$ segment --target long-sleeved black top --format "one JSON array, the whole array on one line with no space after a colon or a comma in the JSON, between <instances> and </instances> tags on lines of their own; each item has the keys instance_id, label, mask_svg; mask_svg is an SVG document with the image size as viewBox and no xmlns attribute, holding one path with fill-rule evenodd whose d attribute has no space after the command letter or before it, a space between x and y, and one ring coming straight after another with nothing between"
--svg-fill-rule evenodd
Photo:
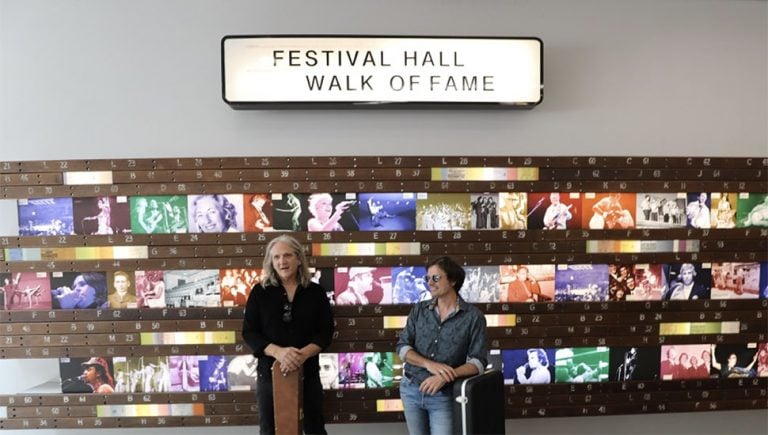
<instances>
[{"instance_id":1,"label":"long-sleeved black top","mask_svg":"<svg viewBox=\"0 0 768 435\"><path fill-rule=\"evenodd\" d=\"M253 351L253 355L258 358L258 368L259 376L270 376L271 367L275 359L264 354L264 350L270 343L283 347L291 346L299 349L313 342L322 349L328 348L331 341L334 328L332 311L325 291L318 284L310 283L308 287L298 287L291 305L291 322L284 322L285 305L288 301L286 290L281 286L276 287L257 284L251 292L246 305L242 334L243 338ZM318 357L314 356L305 361L303 368L305 375L319 373Z\"/></svg>"}]
</instances>

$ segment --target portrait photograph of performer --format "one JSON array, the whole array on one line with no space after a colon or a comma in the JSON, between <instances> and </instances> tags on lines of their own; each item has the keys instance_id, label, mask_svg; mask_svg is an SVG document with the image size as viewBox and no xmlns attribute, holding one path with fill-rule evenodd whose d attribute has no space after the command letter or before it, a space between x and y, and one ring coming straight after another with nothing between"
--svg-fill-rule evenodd
<instances>
[{"instance_id":1,"label":"portrait photograph of performer","mask_svg":"<svg viewBox=\"0 0 768 435\"><path fill-rule=\"evenodd\" d=\"M335 305L391 304L393 295L392 276L392 269L388 267L353 267L349 268L341 267L335 269L334 279L335 293Z\"/></svg>"},{"instance_id":2,"label":"portrait photograph of performer","mask_svg":"<svg viewBox=\"0 0 768 435\"><path fill-rule=\"evenodd\" d=\"M245 194L244 217L244 228L245 232L253 232L260 233L273 230L272 217L272 202L269 194L257 194Z\"/></svg>"},{"instance_id":3,"label":"portrait photograph of performer","mask_svg":"<svg viewBox=\"0 0 768 435\"><path fill-rule=\"evenodd\" d=\"M768 343L760 343L758 347L757 370L757 377L768 377Z\"/></svg>"},{"instance_id":4,"label":"portrait photograph of performer","mask_svg":"<svg viewBox=\"0 0 768 435\"><path fill-rule=\"evenodd\" d=\"M669 287L667 291L663 296L663 300L683 300L710 299L711 289L710 290L711 274L711 269L702 269L701 264L683 263L679 265L675 264L664 266L667 276Z\"/></svg>"},{"instance_id":5,"label":"portrait photograph of performer","mask_svg":"<svg viewBox=\"0 0 768 435\"><path fill-rule=\"evenodd\" d=\"M115 392L115 383L112 373L111 362L108 358L98 357L84 358L63 358L60 362L60 370L62 378L62 393L83 393L110 394Z\"/></svg>"},{"instance_id":6,"label":"portrait photograph of performer","mask_svg":"<svg viewBox=\"0 0 768 435\"><path fill-rule=\"evenodd\" d=\"M451 258L443 256L434 259L427 264L427 280L433 299L414 304L408 316L405 327L400 334L396 348L400 357L405 364L404 375L400 383L400 393L409 434L453 434L453 401L452 386L457 379L483 373L487 364L486 323L483 313L476 307L467 303L459 296L465 277L464 269Z\"/></svg>"},{"instance_id":7,"label":"portrait photograph of performer","mask_svg":"<svg viewBox=\"0 0 768 435\"><path fill-rule=\"evenodd\" d=\"M555 349L532 348L528 349L522 349L502 350L503 369L505 384L547 384L554 381L555 372L554 360L555 362Z\"/></svg>"},{"instance_id":8,"label":"portrait photograph of performer","mask_svg":"<svg viewBox=\"0 0 768 435\"><path fill-rule=\"evenodd\" d=\"M659 378L660 366L660 349L658 346L654 347L612 347L610 349L610 365L611 381L622 382L644 380L655 380Z\"/></svg>"},{"instance_id":9,"label":"portrait photograph of performer","mask_svg":"<svg viewBox=\"0 0 768 435\"><path fill-rule=\"evenodd\" d=\"M273 218L272 222L274 230L291 231L306 231L306 222L310 216L307 210L308 202L307 204L308 195L303 193L288 193L284 194L278 193L272 194L273 214Z\"/></svg>"},{"instance_id":10,"label":"portrait photograph of performer","mask_svg":"<svg viewBox=\"0 0 768 435\"><path fill-rule=\"evenodd\" d=\"M108 299L109 307L115 309L134 308L138 308L136 294L132 284L132 276L128 272L122 271L109 272L110 281L113 289L109 294Z\"/></svg>"},{"instance_id":11,"label":"portrait photograph of performer","mask_svg":"<svg viewBox=\"0 0 768 435\"><path fill-rule=\"evenodd\" d=\"M471 194L472 224L471 228L480 230L487 229L499 229L498 200L498 194L493 193L485 193L481 194Z\"/></svg>"},{"instance_id":12,"label":"portrait photograph of performer","mask_svg":"<svg viewBox=\"0 0 768 435\"><path fill-rule=\"evenodd\" d=\"M104 196L93 198L73 198L74 228L76 234L88 235L92 234L97 235L103 235L131 233L130 218L130 212L127 197L123 196L119 197L113 197Z\"/></svg>"},{"instance_id":13,"label":"portrait photograph of performer","mask_svg":"<svg viewBox=\"0 0 768 435\"><path fill-rule=\"evenodd\" d=\"M719 351L717 344L711 344L711 365L714 374L719 374L719 378L730 378L755 377L757 373L756 363L758 362L759 352L756 348L748 349L744 346L721 346Z\"/></svg>"},{"instance_id":14,"label":"portrait photograph of performer","mask_svg":"<svg viewBox=\"0 0 768 435\"><path fill-rule=\"evenodd\" d=\"M339 388L338 354L334 353L319 353L319 374L322 386L326 390Z\"/></svg>"},{"instance_id":15,"label":"portrait photograph of performer","mask_svg":"<svg viewBox=\"0 0 768 435\"><path fill-rule=\"evenodd\" d=\"M361 231L413 231L416 227L416 198L415 193L359 193L359 226Z\"/></svg>"},{"instance_id":16,"label":"portrait photograph of performer","mask_svg":"<svg viewBox=\"0 0 768 435\"><path fill-rule=\"evenodd\" d=\"M528 266L523 265L519 265L515 271L515 275L513 279L509 281L506 293L506 295L502 297L502 301L517 302L537 302L547 300L542 295L541 287L534 277L529 274Z\"/></svg>"},{"instance_id":17,"label":"portrait photograph of performer","mask_svg":"<svg viewBox=\"0 0 768 435\"><path fill-rule=\"evenodd\" d=\"M189 233L230 233L243 231L243 215L242 211L243 205L243 196L240 194L231 194L227 195L217 194L211 195L189 195L188 199Z\"/></svg>"},{"instance_id":18,"label":"portrait photograph of performer","mask_svg":"<svg viewBox=\"0 0 768 435\"><path fill-rule=\"evenodd\" d=\"M686 214L689 227L696 228L710 228L711 224L710 207L708 196L706 192L699 193L688 193L688 203L686 207Z\"/></svg>"},{"instance_id":19,"label":"portrait photograph of performer","mask_svg":"<svg viewBox=\"0 0 768 435\"><path fill-rule=\"evenodd\" d=\"M533 192L527 194L528 210L527 229L544 229L548 230L563 229L571 229L580 228L582 223L581 212L581 194L577 192Z\"/></svg>"},{"instance_id":20,"label":"portrait photograph of performer","mask_svg":"<svg viewBox=\"0 0 768 435\"><path fill-rule=\"evenodd\" d=\"M257 395L261 434L275 434L274 409L278 404L273 403L272 366L275 361L280 362L274 376L286 375L303 367L303 428L305 433L326 434L323 412L323 386L320 379L318 354L330 345L334 328L332 311L325 290L317 284L312 282L307 259L301 244L294 238L287 235L281 235L271 240L265 250L262 282L256 285L251 292L246 307L241 335L259 361Z\"/></svg>"},{"instance_id":21,"label":"portrait photograph of performer","mask_svg":"<svg viewBox=\"0 0 768 435\"><path fill-rule=\"evenodd\" d=\"M572 208L573 204L566 205L561 202L561 195L557 192L552 192L549 197L550 203L546 210L543 220L544 228L551 230L558 229L567 229L567 222L573 218L573 216L570 210Z\"/></svg>"},{"instance_id":22,"label":"portrait photograph of performer","mask_svg":"<svg viewBox=\"0 0 768 435\"><path fill-rule=\"evenodd\" d=\"M423 277L426 273L426 269L421 266L409 266L407 267L396 267L392 268L393 285L392 286L392 303L397 304L412 304L420 301L432 299L427 283L424 282Z\"/></svg>"},{"instance_id":23,"label":"portrait photograph of performer","mask_svg":"<svg viewBox=\"0 0 768 435\"><path fill-rule=\"evenodd\" d=\"M499 209L500 229L515 230L527 229L527 192L501 192L499 195Z\"/></svg>"},{"instance_id":24,"label":"portrait photograph of performer","mask_svg":"<svg viewBox=\"0 0 768 435\"><path fill-rule=\"evenodd\" d=\"M51 279L52 308L56 309L104 309L108 308L108 296L106 276L105 272L64 272L62 273L54 274Z\"/></svg>"},{"instance_id":25,"label":"portrait photograph of performer","mask_svg":"<svg viewBox=\"0 0 768 435\"><path fill-rule=\"evenodd\" d=\"M737 220L736 216L737 210L736 206L738 201L736 193L729 193L713 192L711 196L712 207L711 210L711 227L723 229L735 228Z\"/></svg>"},{"instance_id":26,"label":"portrait photograph of performer","mask_svg":"<svg viewBox=\"0 0 768 435\"><path fill-rule=\"evenodd\" d=\"M308 196L308 209L310 216L307 222L307 230L311 232L348 231L356 231L360 228L356 217L357 213L357 200L346 198L346 195L332 195L328 193L315 193Z\"/></svg>"}]
</instances>

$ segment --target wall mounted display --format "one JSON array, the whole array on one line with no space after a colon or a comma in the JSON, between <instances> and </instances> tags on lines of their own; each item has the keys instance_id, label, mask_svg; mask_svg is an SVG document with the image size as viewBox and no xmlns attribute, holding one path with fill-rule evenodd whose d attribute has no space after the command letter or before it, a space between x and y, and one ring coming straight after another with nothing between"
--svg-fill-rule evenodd
<instances>
[{"instance_id":1,"label":"wall mounted display","mask_svg":"<svg viewBox=\"0 0 768 435\"><path fill-rule=\"evenodd\" d=\"M485 314L490 366L504 372L506 418L767 408L768 383L768 228L762 225L768 188L768 159L746 158L618 157L407 156L259 157L0 162L0 195L18 200L19 233L0 237L0 359L50 359L59 369L49 377L61 379L48 391L0 394L0 427L11 429L241 425L258 424L255 361L239 334L249 289L260 280L267 243L287 232L303 243L312 280L322 285L333 307L336 325L333 341L319 359L328 421L336 423L404 421L398 387L404 368L394 347L413 303L432 303L424 264L440 255L451 255L468 273L459 294ZM106 184L94 184L94 177L64 175L69 171L99 173Z\"/></svg>"}]
</instances>

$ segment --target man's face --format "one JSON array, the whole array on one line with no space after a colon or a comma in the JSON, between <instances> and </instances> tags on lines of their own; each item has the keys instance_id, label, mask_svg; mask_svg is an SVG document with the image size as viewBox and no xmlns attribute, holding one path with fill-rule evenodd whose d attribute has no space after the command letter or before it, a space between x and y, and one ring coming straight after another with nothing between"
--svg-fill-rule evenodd
<instances>
[{"instance_id":1,"label":"man's face","mask_svg":"<svg viewBox=\"0 0 768 435\"><path fill-rule=\"evenodd\" d=\"M540 362L538 356L536 352L528 352L528 363L529 367L534 368L536 368L540 366Z\"/></svg>"},{"instance_id":2,"label":"man's face","mask_svg":"<svg viewBox=\"0 0 768 435\"><path fill-rule=\"evenodd\" d=\"M373 275L371 272L368 272L357 275L356 280L358 283L358 289L366 292L372 290L373 286Z\"/></svg>"},{"instance_id":3,"label":"man's face","mask_svg":"<svg viewBox=\"0 0 768 435\"><path fill-rule=\"evenodd\" d=\"M699 196L699 200L701 203L705 203L707 199L707 194L705 193L701 193Z\"/></svg>"},{"instance_id":4,"label":"man's face","mask_svg":"<svg viewBox=\"0 0 768 435\"><path fill-rule=\"evenodd\" d=\"M631 277L628 277L626 282L627 288L631 290L635 288L636 286L634 278L630 276Z\"/></svg>"},{"instance_id":5,"label":"man's face","mask_svg":"<svg viewBox=\"0 0 768 435\"><path fill-rule=\"evenodd\" d=\"M322 385L326 388L330 388L335 382L337 374L336 365L331 356L324 355L320 355L319 360L319 374L321 381Z\"/></svg>"},{"instance_id":6,"label":"man's face","mask_svg":"<svg viewBox=\"0 0 768 435\"><path fill-rule=\"evenodd\" d=\"M116 275L114 278L113 285L117 293L124 294L128 291L128 288L130 284L128 278L122 275Z\"/></svg>"},{"instance_id":7,"label":"man's face","mask_svg":"<svg viewBox=\"0 0 768 435\"><path fill-rule=\"evenodd\" d=\"M681 274L681 278L684 285L690 285L693 283L694 273L693 269L686 268Z\"/></svg>"},{"instance_id":8,"label":"man's face","mask_svg":"<svg viewBox=\"0 0 768 435\"><path fill-rule=\"evenodd\" d=\"M428 270L428 276L438 276L439 278L436 283L433 279L429 279L428 285L433 298L437 298L445 296L450 292L453 292L453 285L448 279L443 270L436 265L432 265Z\"/></svg>"}]
</instances>

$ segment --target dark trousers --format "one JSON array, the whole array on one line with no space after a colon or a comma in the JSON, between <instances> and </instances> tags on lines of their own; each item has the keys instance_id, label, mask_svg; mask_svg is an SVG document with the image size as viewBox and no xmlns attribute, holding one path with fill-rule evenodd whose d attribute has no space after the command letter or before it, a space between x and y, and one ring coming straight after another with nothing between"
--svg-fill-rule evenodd
<instances>
[{"instance_id":1,"label":"dark trousers","mask_svg":"<svg viewBox=\"0 0 768 435\"><path fill-rule=\"evenodd\" d=\"M318 373L313 375L305 375L303 385L303 429L305 434L326 434L324 418L322 414L323 408L323 391ZM275 429L273 395L272 382L271 376L265 376L259 374L257 385L257 399L259 411L260 427L260 435L270 435L275 434Z\"/></svg>"}]
</instances>

